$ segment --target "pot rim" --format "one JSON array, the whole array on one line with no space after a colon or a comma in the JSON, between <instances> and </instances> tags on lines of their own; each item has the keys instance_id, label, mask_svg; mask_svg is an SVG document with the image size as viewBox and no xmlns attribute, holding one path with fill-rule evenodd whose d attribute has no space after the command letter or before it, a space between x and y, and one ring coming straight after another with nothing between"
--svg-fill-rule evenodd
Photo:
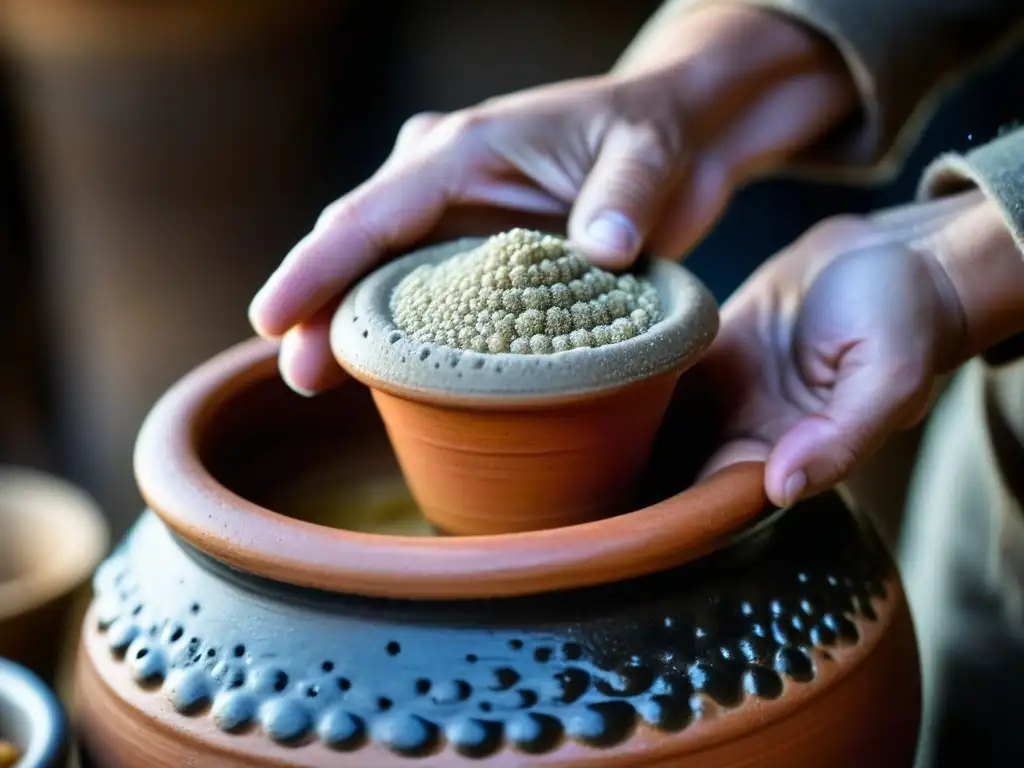
<instances>
[{"instance_id":1,"label":"pot rim","mask_svg":"<svg viewBox=\"0 0 1024 768\"><path fill-rule=\"evenodd\" d=\"M23 752L16 765L41 766L55 765L61 755L67 736L66 717L58 699L39 677L24 667L6 659L0 658L0 713L5 707L22 712L31 724L31 730L27 744L15 744ZM9 741L12 735L0 734Z\"/></svg>"},{"instance_id":2,"label":"pot rim","mask_svg":"<svg viewBox=\"0 0 1024 768\"><path fill-rule=\"evenodd\" d=\"M31 518L31 525L46 529L55 544L48 549L48 556L25 571L8 580L0 580L0 622L30 611L64 596L88 581L93 571L106 553L109 543L109 530L104 516L95 501L78 487L60 478L37 470L11 465L0 465L0 531L4 526L4 519L9 517Z\"/></svg>"},{"instance_id":3,"label":"pot rim","mask_svg":"<svg viewBox=\"0 0 1024 768\"><path fill-rule=\"evenodd\" d=\"M596 348L575 349L551 355L526 355L507 353L481 353L412 340L394 325L389 303L397 283L419 265L436 264L484 244L487 238L464 238L423 248L392 261L367 275L348 293L331 320L330 341L334 358L351 376L375 388L420 401L471 407L534 407L607 394L653 376L690 367L707 351L717 334L719 325L717 302L703 283L679 263L663 259L651 259L639 276L649 279L658 290L665 311L663 318L644 333L627 340Z\"/></svg>"},{"instance_id":4,"label":"pot rim","mask_svg":"<svg viewBox=\"0 0 1024 768\"><path fill-rule=\"evenodd\" d=\"M181 538L212 557L237 569L284 583L342 593L408 599L472 599L533 594L624 580L673 567L729 545L761 528L750 524L770 508L763 485L763 462L735 464L672 497L645 508L611 518L557 529L485 536L424 538L353 532L290 518L244 499L217 481L203 464L198 452L198 437L217 408L246 387L277 374L277 343L255 339L237 344L196 368L168 390L144 420L135 448L135 471L140 491L151 509Z\"/></svg>"}]
</instances>

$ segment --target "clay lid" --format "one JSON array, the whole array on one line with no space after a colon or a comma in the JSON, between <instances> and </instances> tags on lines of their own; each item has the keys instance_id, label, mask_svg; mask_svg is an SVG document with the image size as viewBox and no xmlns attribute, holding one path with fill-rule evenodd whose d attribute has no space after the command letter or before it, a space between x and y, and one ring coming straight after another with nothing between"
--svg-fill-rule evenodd
<instances>
[{"instance_id":1,"label":"clay lid","mask_svg":"<svg viewBox=\"0 0 1024 768\"><path fill-rule=\"evenodd\" d=\"M666 371L683 369L696 362L713 341L718 329L718 313L714 297L695 276L677 263L653 259L627 279L642 293L644 284L653 288L660 318L651 326L631 324L628 317L620 317L609 326L614 337L602 346L573 346L580 333L554 337L539 332L541 354L482 350L481 337L476 339L477 349L464 349L430 340L419 340L414 330L403 329L396 320L394 296L405 278L418 279L414 270L437 266L494 242L473 237L426 248L385 265L358 283L346 297L331 324L331 344L336 358L351 373L376 388L391 392L416 393L422 399L490 403L499 396L504 404L568 398L619 388ZM588 271L605 279L604 293L618 288L615 277L590 267ZM564 314L571 318L569 300L564 300ZM515 230L497 237L508 237L523 231ZM490 347L500 349L502 344L491 341ZM591 337L582 343L600 343Z\"/></svg>"}]
</instances>

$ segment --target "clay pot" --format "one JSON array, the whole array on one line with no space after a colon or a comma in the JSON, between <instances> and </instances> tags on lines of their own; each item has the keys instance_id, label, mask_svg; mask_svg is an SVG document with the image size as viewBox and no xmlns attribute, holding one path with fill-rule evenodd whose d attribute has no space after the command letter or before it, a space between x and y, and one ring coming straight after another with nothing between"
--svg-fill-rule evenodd
<instances>
[{"instance_id":1,"label":"clay pot","mask_svg":"<svg viewBox=\"0 0 1024 768\"><path fill-rule=\"evenodd\" d=\"M53 692L34 674L24 667L0 658L0 741L14 745L21 758L15 768L63 768L67 755L67 727L64 712Z\"/></svg>"},{"instance_id":2,"label":"clay pot","mask_svg":"<svg viewBox=\"0 0 1024 768\"><path fill-rule=\"evenodd\" d=\"M0 655L28 667L49 683L53 682L61 649L68 610L78 590L88 584L91 574L107 551L108 535L104 518L92 500L78 489L54 477L28 469L0 466Z\"/></svg>"},{"instance_id":3,"label":"clay pot","mask_svg":"<svg viewBox=\"0 0 1024 768\"><path fill-rule=\"evenodd\" d=\"M624 512L649 457L651 446L681 373L701 356L719 329L717 309L712 296L695 277L675 262L653 261L639 276L651 281L661 296L665 317L643 335L606 347L577 349L549 355L487 354L420 343L397 330L388 304L397 283L417 266L437 263L483 244L483 240L467 239L425 249L385 265L355 286L336 313L331 328L332 349L343 368L371 390L406 478L424 515L439 528L453 534L491 534L554 528L581 523Z\"/></svg>"},{"instance_id":4,"label":"clay pot","mask_svg":"<svg viewBox=\"0 0 1024 768\"><path fill-rule=\"evenodd\" d=\"M498 765L650 766L911 767L920 713L918 660L913 629L896 569L867 520L834 492L788 510L775 510L764 499L761 465L740 465L701 484L691 483L693 467L677 465L644 485L665 490L660 501L618 516L566 528L489 536L431 536L429 526L406 525L404 535L365 532L382 518L394 530L417 515L369 393L354 382L312 400L292 394L277 377L275 346L256 341L228 351L182 379L153 409L138 438L135 472L150 508L95 577L97 599L87 614L77 670L79 727L85 764L113 768L300 766Z\"/></svg>"}]
</instances>

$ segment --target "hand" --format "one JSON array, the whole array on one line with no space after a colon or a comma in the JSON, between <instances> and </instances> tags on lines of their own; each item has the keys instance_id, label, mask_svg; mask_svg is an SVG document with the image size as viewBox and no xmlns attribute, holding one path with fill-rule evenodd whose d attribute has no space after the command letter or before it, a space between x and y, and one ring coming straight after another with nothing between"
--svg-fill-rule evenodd
<instances>
[{"instance_id":1,"label":"hand","mask_svg":"<svg viewBox=\"0 0 1024 768\"><path fill-rule=\"evenodd\" d=\"M489 230L525 224L532 215L559 222L595 262L612 269L629 265L643 245L657 254L677 257L689 249L712 224L736 187L751 175L775 163L827 130L854 106L854 86L831 48L815 35L774 14L725 4L674 17L628 65L606 76L561 83L506 96L448 115L420 115L406 123L388 160L371 179L327 208L311 232L296 246L252 302L249 318L260 336L282 339L279 367L286 382L299 391L313 392L331 386L341 374L328 351L328 326L337 303L350 284L384 258L424 240L454 233L469 235L466 212L490 213Z\"/></svg>"},{"instance_id":2,"label":"hand","mask_svg":"<svg viewBox=\"0 0 1024 768\"><path fill-rule=\"evenodd\" d=\"M774 504L785 506L844 480L893 433L915 425L925 414L936 376L1024 327L1024 263L996 207L977 191L934 202L914 205L864 218L842 217L825 221L762 266L722 309L722 329L708 356L684 376L680 393L706 421L691 428L715 430L718 449L704 467L704 474L736 461L766 460L766 490Z\"/></svg>"}]
</instances>

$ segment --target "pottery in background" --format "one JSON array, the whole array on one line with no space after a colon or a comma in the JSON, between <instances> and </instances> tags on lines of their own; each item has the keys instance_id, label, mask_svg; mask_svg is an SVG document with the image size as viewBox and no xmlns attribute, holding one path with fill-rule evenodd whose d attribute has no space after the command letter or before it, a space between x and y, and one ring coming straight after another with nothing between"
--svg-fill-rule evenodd
<instances>
[{"instance_id":1,"label":"pottery in background","mask_svg":"<svg viewBox=\"0 0 1024 768\"><path fill-rule=\"evenodd\" d=\"M909 768L913 763L920 713L920 679L914 632L897 572L866 518L833 492L789 510L774 510L764 501L761 465L734 466L726 482L691 483L693 466L657 460L643 486L657 492L626 514L563 528L498 535L433 537L420 523L369 393L354 381L312 400L290 393L277 376L275 345L254 341L225 352L186 376L161 399L140 431L136 473L150 508L95 577L97 599L87 614L77 671L79 723L86 766L176 768L188 759L209 767L414 765L739 766L802 768ZM373 519L415 535L373 533Z\"/></svg>"},{"instance_id":2,"label":"pottery in background","mask_svg":"<svg viewBox=\"0 0 1024 768\"><path fill-rule=\"evenodd\" d=\"M7 0L0 4L0 46L4 52L6 95L16 122L16 157L30 196L34 257L39 269L56 410L53 415L65 462L106 511L115 535L120 538L134 519L138 499L129 468L137 428L155 399L194 362L213 355L250 332L244 311L254 292L340 183L325 161L339 141L339 106L354 99L342 67L352 0L174 0L168 3L101 0Z\"/></svg>"},{"instance_id":3,"label":"pottery in background","mask_svg":"<svg viewBox=\"0 0 1024 768\"><path fill-rule=\"evenodd\" d=\"M92 572L107 553L108 536L105 518L90 497L69 483L44 473L20 467L0 466L0 656L27 666L46 681L52 683L65 634L65 624L72 601L79 589L88 585Z\"/></svg>"},{"instance_id":4,"label":"pottery in background","mask_svg":"<svg viewBox=\"0 0 1024 768\"><path fill-rule=\"evenodd\" d=\"M39 677L24 667L0 657L0 740L13 745L19 754L19 760L14 764L15 768L64 768L67 755L68 734L65 714L55 695Z\"/></svg>"}]
</instances>

